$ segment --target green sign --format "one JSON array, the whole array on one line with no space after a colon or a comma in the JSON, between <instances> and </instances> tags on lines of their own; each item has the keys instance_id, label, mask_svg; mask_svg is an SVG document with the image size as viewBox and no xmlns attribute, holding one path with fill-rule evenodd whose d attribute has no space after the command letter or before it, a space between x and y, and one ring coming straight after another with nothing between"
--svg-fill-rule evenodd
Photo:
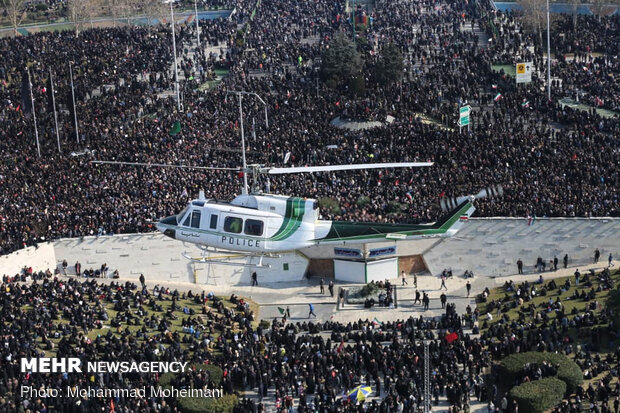
<instances>
[{"instance_id":1,"label":"green sign","mask_svg":"<svg viewBox=\"0 0 620 413\"><path fill-rule=\"evenodd\" d=\"M470 121L471 105L467 105L459 108L459 118L458 125L459 127L468 126L470 123Z\"/></svg>"}]
</instances>

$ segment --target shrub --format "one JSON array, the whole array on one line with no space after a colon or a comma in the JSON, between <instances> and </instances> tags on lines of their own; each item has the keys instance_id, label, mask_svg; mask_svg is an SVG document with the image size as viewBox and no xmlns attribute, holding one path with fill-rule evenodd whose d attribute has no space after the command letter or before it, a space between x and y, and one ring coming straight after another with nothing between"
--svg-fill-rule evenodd
<instances>
[{"instance_id":1,"label":"shrub","mask_svg":"<svg viewBox=\"0 0 620 413\"><path fill-rule=\"evenodd\" d=\"M220 413L232 413L233 409L238 403L237 395L231 394L229 395L225 395L219 398L181 398L177 399L177 404L181 413L201 413L205 412Z\"/></svg>"},{"instance_id":2,"label":"shrub","mask_svg":"<svg viewBox=\"0 0 620 413\"><path fill-rule=\"evenodd\" d=\"M363 196L360 196L356 202L356 205L359 207L363 207L367 205L370 201L370 198L362 195Z\"/></svg>"},{"instance_id":3,"label":"shrub","mask_svg":"<svg viewBox=\"0 0 620 413\"><path fill-rule=\"evenodd\" d=\"M510 390L510 397L517 401L520 411L531 413L540 413L558 404L562 399L567 387L565 382L556 378L545 378L543 379L524 383Z\"/></svg>"},{"instance_id":4,"label":"shrub","mask_svg":"<svg viewBox=\"0 0 620 413\"><path fill-rule=\"evenodd\" d=\"M367 297L374 294L378 291L378 287L376 284L372 283L367 283L360 291L360 296L363 297Z\"/></svg>"},{"instance_id":5,"label":"shrub","mask_svg":"<svg viewBox=\"0 0 620 413\"><path fill-rule=\"evenodd\" d=\"M566 385L569 392L573 392L579 386L583 383L583 374L578 365L567 357L561 354L545 352L525 352L511 355L502 360L500 365L506 374L502 376L512 384L518 374L528 363L535 364L542 364L543 360L557 367L557 378L563 381Z\"/></svg>"},{"instance_id":6,"label":"shrub","mask_svg":"<svg viewBox=\"0 0 620 413\"><path fill-rule=\"evenodd\" d=\"M319 198L319 206L324 209L330 213L337 215L341 215L341 210L339 204L339 203L336 199L328 197L321 197L323 198Z\"/></svg>"},{"instance_id":7,"label":"shrub","mask_svg":"<svg viewBox=\"0 0 620 413\"><path fill-rule=\"evenodd\" d=\"M185 368L189 369L193 369L205 371L207 372L215 387L219 387L221 383L223 376L223 372L221 368L215 365L211 364L194 363ZM163 387L171 387L173 383L176 376L174 373L165 373L160 376L159 385Z\"/></svg>"},{"instance_id":8,"label":"shrub","mask_svg":"<svg viewBox=\"0 0 620 413\"><path fill-rule=\"evenodd\" d=\"M195 364L191 366L194 367L198 370L203 370L208 372L209 376L215 387L219 387L222 381L223 373L222 369L218 366L211 364Z\"/></svg>"},{"instance_id":9,"label":"shrub","mask_svg":"<svg viewBox=\"0 0 620 413\"><path fill-rule=\"evenodd\" d=\"M397 213L402 211L406 209L407 208L403 208L403 205L400 203L396 201L390 201L388 204L387 208L387 212L390 213Z\"/></svg>"}]
</instances>

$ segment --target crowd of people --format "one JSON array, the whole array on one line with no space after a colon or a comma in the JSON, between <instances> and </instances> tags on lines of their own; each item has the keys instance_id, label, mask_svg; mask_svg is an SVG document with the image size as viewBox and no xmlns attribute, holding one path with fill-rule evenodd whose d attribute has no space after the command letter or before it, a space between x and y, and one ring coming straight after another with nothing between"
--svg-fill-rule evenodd
<instances>
[{"instance_id":1,"label":"crowd of people","mask_svg":"<svg viewBox=\"0 0 620 413\"><path fill-rule=\"evenodd\" d=\"M21 357L76 357L89 362L103 360L178 361L219 366L222 371L221 388L228 394L255 394L253 398L242 399L236 411L264 412L268 403L283 412L417 412L422 408L424 393L424 339L429 341L431 403L447 400L449 412L467 412L473 403L488 405L489 412L516 412L516 404L499 387L492 364L511 354L528 351L559 351L574 359L583 370L585 379L597 378L601 383L582 388L558 407L557 412L572 412L583 403L606 407L620 396L619 369L620 351L611 349L605 357L598 354L617 331L610 309L595 301L600 293L616 286L609 274L602 277L608 281L593 287L595 297L575 298L581 307L567 314L558 296L562 287L550 282L544 286L550 299L539 306L527 306L533 287L529 282L505 284L506 296L501 303L487 302L482 293L478 298L490 313L496 308L501 316L493 321L468 308L465 314L459 314L450 302L440 317L411 316L407 319L385 322L366 320L344 323L327 320L297 320L287 315L259 324L247 300L233 294L227 300L205 292L180 291L158 286L151 289L133 283L60 276L49 271L4 276L2 283L0 336L5 343L0 348L3 369L0 375L0 411L108 411L113 403L115 412L175 411L175 400L156 397L132 398L87 398L27 396L20 392L21 386L56 388L76 387L121 388L157 385L162 377L156 374L73 373L25 374L20 372ZM172 379L180 386L188 385L215 387L215 378L203 369L190 369ZM525 367L516 380L523 382L555 375L553 365L533 364ZM374 397L366 403L346 396L347 392L359 384L372 387ZM590 338L574 338L568 330L588 328ZM519 308L519 319L508 319L506 309ZM585 286L597 280L582 280ZM591 322L579 324L587 317Z\"/></svg>"},{"instance_id":2,"label":"crowd of people","mask_svg":"<svg viewBox=\"0 0 620 413\"><path fill-rule=\"evenodd\" d=\"M241 191L237 173L90 165L89 160L96 159L227 167L240 165L238 105L225 95L228 89L254 91L266 101L270 127L263 121L263 106L251 98L244 99L244 109L249 161L278 166L392 161L435 160L433 168L321 174L271 180L271 192L317 198L332 197L340 203L339 211L322 210L325 219L429 222L440 217L439 197L476 193L490 184L503 184L505 197L478 203L479 216L618 216L617 162L619 120L561 106L556 99L577 92L583 101L602 101L601 107L617 108L618 89L613 74L617 65L618 17L578 17L579 31L595 34L581 37L569 31L561 19L554 34L559 53L578 53L576 58L559 57L551 72L556 81L550 103L541 89L545 76L535 75L532 84L517 88L512 78L492 71L492 63L514 62L517 56L534 60L538 69L544 68L536 35L523 33L517 16L493 12L487 3L456 0L440 4L427 1L377 3L371 12L373 24L357 34L358 43L364 41L366 93L355 98L345 90L331 90L318 80L321 56L335 36L352 30L344 4L238 1L230 18L201 21L201 48L196 49L194 25L179 26L176 33L180 64L183 111L177 112L174 100L170 28L166 26L113 28L49 33L0 40L4 58L0 64L0 135L2 204L0 208L0 253L4 254L26 246L62 237L152 231L158 218L176 213L202 188L211 198L230 199ZM402 82L380 86L372 79L372 62L390 42L398 46L405 60ZM352 131L330 127L330 120L343 114L350 118L382 118L389 113L395 121L380 128ZM460 135L455 125L459 104L474 104L471 130ZM38 158L26 76L25 67L30 67L41 151ZM59 113L60 153L54 127L54 116L48 97L50 72L53 76ZM229 71L218 88L204 92L198 85L213 78L215 68ZM79 133L75 129L68 62L71 62ZM474 27L490 35L489 44L481 45ZM182 128L173 137L169 132L176 120ZM421 116L437 121L424 123ZM580 64L588 70L572 70Z\"/></svg>"},{"instance_id":3,"label":"crowd of people","mask_svg":"<svg viewBox=\"0 0 620 413\"><path fill-rule=\"evenodd\" d=\"M170 91L173 80L170 27L125 27L54 33L0 39L0 154L0 254L59 237L151 231L157 218L177 213L202 188L211 198L230 199L240 191L239 177L231 173L90 165L92 159L229 167L240 166L238 103L225 95L227 89L257 92L268 104L269 128L263 123L263 107L250 98L243 100L250 161L278 166L425 160L436 161L433 168L314 175L271 180L272 192L317 198L334 197L340 202L340 215L323 209L324 218L357 220L434 221L439 217L438 198L477 192L490 184L502 184L507 195L477 204L482 216L618 216L618 120L560 106L556 98L568 96L597 107L618 110L618 17L578 17L578 32L570 29L567 17L557 23L554 38L558 56L552 70L554 99L550 103L544 94L542 48L536 36L523 33L516 15L498 13L490 25L491 8L486 3L457 0L439 4L429 1L378 2L372 12L373 24L356 36L369 44L368 63L390 43L397 44L406 62L402 82L380 87L373 81L370 63L361 70L367 80L365 96L353 97L346 90L329 90L318 77L320 57L335 36L352 30L343 2L237 1L231 18L201 22L203 48L196 51L194 26L177 27L183 109L179 112ZM145 292L131 284L61 281L50 273L34 276L36 283L20 284L5 277L2 286L2 368L0 411L41 410L45 404L80 411L109 406L109 400L57 401L20 398L16 390L22 386L83 385L92 381L102 387L125 386L114 376L23 375L18 372L18 359L54 350L59 357L179 359L219 364L226 373L222 385L228 394L240 388L255 389L261 398L275 397L282 407L292 403L298 411L360 411L341 393L357 384L370 384L381 397L361 408L367 411L416 411L423 399L423 349L418 339L431 338L432 392L434 403L445 394L453 411L464 410L472 398L502 406L497 388L482 379L483 370L502 356L529 349L561 350L574 355L591 371L619 362L617 352L604 361L574 348L561 332L572 325L593 327L597 339L610 317L590 309L572 318L563 313L562 301L554 299L543 308L525 307L533 295L551 295L562 286L524 284L511 287L515 296L489 306L501 314L478 339L463 333L463 319L450 304L440 320L416 318L378 325L365 320L350 324L273 322L269 332L251 325L254 316L243 303L230 311L216 297L190 296L203 307L208 323L197 335L197 318L175 305L182 292ZM532 60L540 71L529 85L517 88L512 78L492 71L492 63L515 63L517 58ZM330 126L332 118L384 120L389 113L396 120L379 128L351 132ZM116 399L116 411L166 411L166 400ZM31 73L42 157L37 156L33 118L28 113L29 91L23 87L26 65ZM475 106L471 130L460 134L455 125L459 106L467 102ZM530 327L527 335L520 320L509 320L505 313L516 307L535 316L544 326ZM54 114L47 97L51 70L59 113L60 154L54 128ZM216 68L229 70L220 87L206 92L197 87L212 76ZM582 278L584 294L577 299L585 305L596 300L596 288ZM114 302L113 328L90 338L110 317L103 304ZM174 317L182 317L186 333L170 330ZM482 29L492 40L482 47L473 28ZM129 383L154 382L155 376L128 376ZM73 71L76 105L72 108L69 61ZM385 213L392 201L402 205L401 212ZM461 338L450 344L442 338L451 331ZM608 397L618 397L618 389L604 387ZM169 134L175 120L181 123L180 133ZM255 401L245 401L249 409L260 409ZM236 324L241 330L236 339L231 327ZM79 131L75 130L73 111L77 113ZM421 122L422 114L436 123ZM208 384L209 377L192 378ZM479 316L472 310L468 323Z\"/></svg>"}]
</instances>

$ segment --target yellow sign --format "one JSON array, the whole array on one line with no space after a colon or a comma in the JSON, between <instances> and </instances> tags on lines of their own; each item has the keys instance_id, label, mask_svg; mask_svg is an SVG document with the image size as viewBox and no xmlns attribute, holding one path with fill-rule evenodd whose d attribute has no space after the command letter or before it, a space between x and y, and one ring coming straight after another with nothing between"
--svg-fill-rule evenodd
<instances>
[{"instance_id":1,"label":"yellow sign","mask_svg":"<svg viewBox=\"0 0 620 413\"><path fill-rule=\"evenodd\" d=\"M520 74L525 74L526 72L526 65L522 63L521 64L517 64L517 73Z\"/></svg>"}]
</instances>

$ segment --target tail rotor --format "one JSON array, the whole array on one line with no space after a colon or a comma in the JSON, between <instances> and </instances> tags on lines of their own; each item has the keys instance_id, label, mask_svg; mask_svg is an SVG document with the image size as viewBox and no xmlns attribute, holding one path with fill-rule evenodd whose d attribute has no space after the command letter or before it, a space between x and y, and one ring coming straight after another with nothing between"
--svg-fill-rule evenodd
<instances>
[{"instance_id":1,"label":"tail rotor","mask_svg":"<svg viewBox=\"0 0 620 413\"><path fill-rule=\"evenodd\" d=\"M452 210L464 202L468 200L472 200L487 198L497 198L503 196L504 191L502 185L494 185L483 189L475 195L464 196L456 197L448 197L440 199L440 205L443 211L447 212Z\"/></svg>"}]
</instances>

